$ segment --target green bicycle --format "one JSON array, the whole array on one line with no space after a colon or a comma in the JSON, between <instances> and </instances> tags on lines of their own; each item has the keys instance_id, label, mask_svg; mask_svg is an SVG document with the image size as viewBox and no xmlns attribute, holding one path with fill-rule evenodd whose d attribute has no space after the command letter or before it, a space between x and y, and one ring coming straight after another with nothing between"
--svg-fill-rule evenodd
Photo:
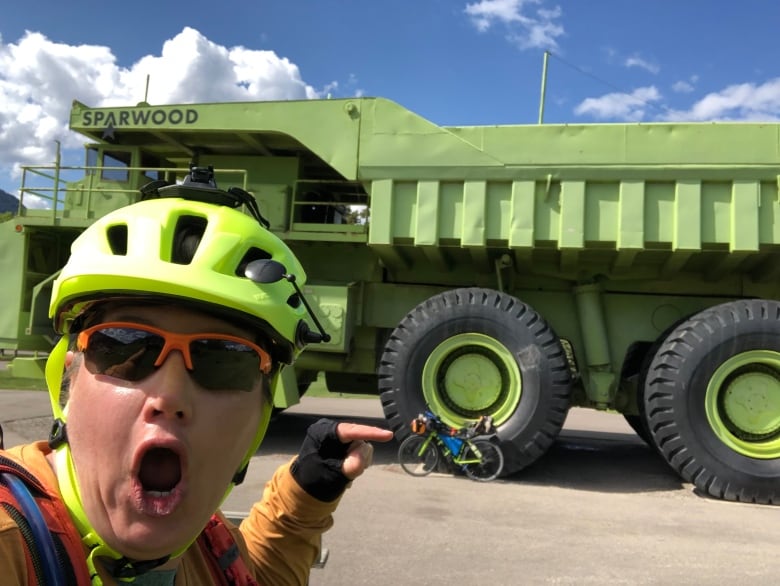
<instances>
[{"instance_id":1,"label":"green bicycle","mask_svg":"<svg viewBox=\"0 0 780 586\"><path fill-rule=\"evenodd\" d=\"M433 412L427 411L414 419L411 426L414 433L402 441L399 450L399 461L404 471L413 476L425 476L436 470L442 455L449 462L461 468L469 479L485 482L497 478L503 469L504 459L500 446L490 440L492 423L489 417L484 417L470 427L459 430L448 427Z\"/></svg>"}]
</instances>

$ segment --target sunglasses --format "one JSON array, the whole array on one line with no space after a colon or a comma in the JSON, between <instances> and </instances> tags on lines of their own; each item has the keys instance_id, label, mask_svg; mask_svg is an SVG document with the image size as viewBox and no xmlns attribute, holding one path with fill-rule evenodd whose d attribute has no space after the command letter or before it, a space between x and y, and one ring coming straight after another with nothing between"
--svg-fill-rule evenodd
<instances>
[{"instance_id":1,"label":"sunglasses","mask_svg":"<svg viewBox=\"0 0 780 586\"><path fill-rule=\"evenodd\" d=\"M123 322L109 322L96 325L80 332L77 338L77 349L84 353L86 368L93 374L102 374L133 382L146 378L161 366L172 350L179 350L183 356L186 367L197 384L208 390L238 390L248 392L254 389L261 373L267 375L271 369L271 359L269 354L259 346L241 337L218 333L180 334L142 324Z\"/></svg>"}]
</instances>

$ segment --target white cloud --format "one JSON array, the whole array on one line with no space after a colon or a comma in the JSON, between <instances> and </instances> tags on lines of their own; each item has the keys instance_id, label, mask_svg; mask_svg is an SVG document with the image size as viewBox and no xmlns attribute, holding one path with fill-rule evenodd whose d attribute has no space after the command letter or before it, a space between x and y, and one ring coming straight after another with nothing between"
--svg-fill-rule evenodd
<instances>
[{"instance_id":1,"label":"white cloud","mask_svg":"<svg viewBox=\"0 0 780 586\"><path fill-rule=\"evenodd\" d=\"M676 82L672 85L672 90L677 93L690 93L694 91L695 87L699 80L699 76L694 74L689 77L688 80L680 80Z\"/></svg>"},{"instance_id":2,"label":"white cloud","mask_svg":"<svg viewBox=\"0 0 780 586\"><path fill-rule=\"evenodd\" d=\"M6 43L0 38L0 142L0 168L17 170L20 164L48 164L54 157L54 140L60 140L64 148L79 147L84 139L69 131L67 126L71 102L75 99L93 107L135 104L143 99L148 74L150 78L148 101L155 104L221 101L302 99L319 97L323 94L305 82L295 64L271 51L254 50L239 46L227 48L214 43L192 28L184 28L179 34L165 42L159 55L147 55L128 68L118 66L110 47L83 45L74 46L53 42L40 33L28 31L17 43Z\"/></svg>"},{"instance_id":3,"label":"white cloud","mask_svg":"<svg viewBox=\"0 0 780 586\"><path fill-rule=\"evenodd\" d=\"M677 93L690 93L694 91L694 86L690 83L683 80L675 82L672 86L672 90Z\"/></svg>"},{"instance_id":4,"label":"white cloud","mask_svg":"<svg viewBox=\"0 0 780 586\"><path fill-rule=\"evenodd\" d=\"M557 49L557 38L564 34L564 27L555 21L563 15L560 7L549 9L542 7L537 9L531 17L527 15L531 10L530 5L540 5L543 0L479 0L481 1L469 4L463 9L479 32L486 32L496 24L503 24L508 30L507 39L522 49L534 48L551 49Z\"/></svg>"},{"instance_id":5,"label":"white cloud","mask_svg":"<svg viewBox=\"0 0 780 586\"><path fill-rule=\"evenodd\" d=\"M643 69L653 74L658 74L661 68L656 64L636 55L630 57L626 58L625 62L625 66L629 68L636 67Z\"/></svg>"},{"instance_id":6,"label":"white cloud","mask_svg":"<svg viewBox=\"0 0 780 586\"><path fill-rule=\"evenodd\" d=\"M645 118L647 107L660 100L662 96L654 86L635 89L632 93L614 93L606 94L597 98L587 98L574 108L575 115L588 115L601 120L639 121Z\"/></svg>"},{"instance_id":7,"label":"white cloud","mask_svg":"<svg viewBox=\"0 0 780 586\"><path fill-rule=\"evenodd\" d=\"M712 92L694 103L689 110L669 110L665 108L662 115L652 116L654 120L689 122L730 121L780 121L780 77L759 84L749 83L731 85L718 92ZM647 114L648 109L661 110L662 94L653 86L638 89L631 93L613 93L594 98L585 99L575 109L575 114L587 116L602 120L640 121L651 117ZM697 76L692 76L690 84L684 81L677 82L674 86L675 91L683 91L699 80Z\"/></svg>"},{"instance_id":8,"label":"white cloud","mask_svg":"<svg viewBox=\"0 0 780 586\"><path fill-rule=\"evenodd\" d=\"M776 78L759 85L751 83L736 84L727 87L719 92L713 92L698 101L688 110L677 110L669 113L663 118L674 121L706 121L729 120L773 121L780 120L780 78Z\"/></svg>"}]
</instances>

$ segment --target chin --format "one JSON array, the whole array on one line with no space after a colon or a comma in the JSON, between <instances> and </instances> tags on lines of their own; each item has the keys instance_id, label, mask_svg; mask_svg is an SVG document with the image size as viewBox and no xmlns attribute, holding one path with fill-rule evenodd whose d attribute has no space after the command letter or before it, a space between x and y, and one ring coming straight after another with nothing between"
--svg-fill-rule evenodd
<instances>
[{"instance_id":1,"label":"chin","mask_svg":"<svg viewBox=\"0 0 780 586\"><path fill-rule=\"evenodd\" d=\"M168 556L188 546L196 539L200 532L200 528L187 528L181 521L155 519L151 522L145 522L135 523L125 536L115 535L117 543L109 545L122 555L135 560L150 560Z\"/></svg>"}]
</instances>

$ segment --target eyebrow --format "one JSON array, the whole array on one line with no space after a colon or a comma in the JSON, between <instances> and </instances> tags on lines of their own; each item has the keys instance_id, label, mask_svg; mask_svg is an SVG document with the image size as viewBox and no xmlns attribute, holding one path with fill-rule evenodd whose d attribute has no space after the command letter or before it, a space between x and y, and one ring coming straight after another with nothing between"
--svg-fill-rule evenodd
<instances>
[{"instance_id":1,"label":"eyebrow","mask_svg":"<svg viewBox=\"0 0 780 586\"><path fill-rule=\"evenodd\" d=\"M103 316L103 321L104 323L117 321L121 321L146 325L155 327L159 327L151 320L142 317L137 315L129 314L117 314L115 315Z\"/></svg>"}]
</instances>

